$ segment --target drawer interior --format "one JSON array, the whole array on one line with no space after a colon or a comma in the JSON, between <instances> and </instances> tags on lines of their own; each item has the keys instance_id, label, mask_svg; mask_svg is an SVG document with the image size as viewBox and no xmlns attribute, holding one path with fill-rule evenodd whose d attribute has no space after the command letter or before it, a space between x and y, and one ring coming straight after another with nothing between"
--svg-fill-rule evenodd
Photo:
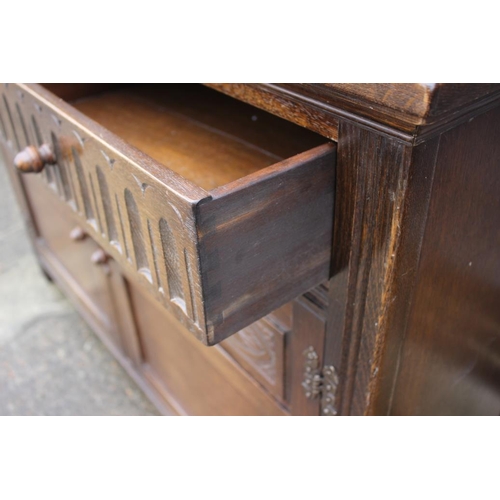
<instances>
[{"instance_id":1,"label":"drawer interior","mask_svg":"<svg viewBox=\"0 0 500 500\"><path fill-rule=\"evenodd\" d=\"M90 86L69 90L59 85L49 89L68 99L72 105L87 116L170 169L208 191L244 177L287 158L308 150L326 142L323 137L201 85L145 84L110 87Z\"/></svg>"}]
</instances>

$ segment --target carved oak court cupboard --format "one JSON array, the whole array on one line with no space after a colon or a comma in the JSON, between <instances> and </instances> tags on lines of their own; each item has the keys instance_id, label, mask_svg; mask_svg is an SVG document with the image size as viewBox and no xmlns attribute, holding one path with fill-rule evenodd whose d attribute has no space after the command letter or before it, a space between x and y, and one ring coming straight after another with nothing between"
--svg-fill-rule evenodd
<instances>
[{"instance_id":1,"label":"carved oak court cupboard","mask_svg":"<svg viewBox=\"0 0 500 500\"><path fill-rule=\"evenodd\" d=\"M68 295L85 319L157 406L166 414L219 415L403 415L500 414L500 84L217 84L203 85L5 84L0 87L0 146L43 270Z\"/></svg>"}]
</instances>

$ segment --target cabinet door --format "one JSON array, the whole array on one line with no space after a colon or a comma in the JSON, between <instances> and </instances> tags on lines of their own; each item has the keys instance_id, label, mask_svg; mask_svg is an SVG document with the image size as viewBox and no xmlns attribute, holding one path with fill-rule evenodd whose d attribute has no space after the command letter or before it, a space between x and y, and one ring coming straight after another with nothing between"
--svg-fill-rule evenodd
<instances>
[{"instance_id":1,"label":"cabinet door","mask_svg":"<svg viewBox=\"0 0 500 500\"><path fill-rule=\"evenodd\" d=\"M324 314L318 305L304 297L290 303L241 331L217 346L211 347L204 346L194 340L187 330L179 322L132 282L128 286L142 356L141 371L171 408L180 414L211 415L320 415L319 397L308 398L302 384L306 377L307 354L312 348L318 355L318 367L322 359L325 327Z\"/></svg>"},{"instance_id":2,"label":"cabinet door","mask_svg":"<svg viewBox=\"0 0 500 500\"><path fill-rule=\"evenodd\" d=\"M115 307L111 291L112 283L112 275L107 256L97 244L79 228L67 207L62 204L48 186L35 176L23 176L22 181L25 188L35 227L35 245L42 264L57 283L79 306L85 317L93 327L104 333L114 346L122 350L122 344L116 324Z\"/></svg>"},{"instance_id":3,"label":"cabinet door","mask_svg":"<svg viewBox=\"0 0 500 500\"><path fill-rule=\"evenodd\" d=\"M283 415L287 413L285 408L265 390L247 373L220 347L207 347L198 342L177 319L150 298L145 291L130 283L130 294L143 356L142 371L149 381L177 413L193 415Z\"/></svg>"}]
</instances>

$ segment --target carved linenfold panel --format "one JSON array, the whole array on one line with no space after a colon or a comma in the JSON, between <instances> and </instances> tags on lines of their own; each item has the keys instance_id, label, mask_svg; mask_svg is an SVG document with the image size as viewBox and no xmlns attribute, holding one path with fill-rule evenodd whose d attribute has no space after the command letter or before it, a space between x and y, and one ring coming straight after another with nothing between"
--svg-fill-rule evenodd
<instances>
[{"instance_id":1,"label":"carved linenfold panel","mask_svg":"<svg viewBox=\"0 0 500 500\"><path fill-rule=\"evenodd\" d=\"M228 352L259 381L275 395L284 401L284 367L285 333L280 330L266 320L262 319L240 331L224 341L221 345Z\"/></svg>"},{"instance_id":2,"label":"carved linenfold panel","mask_svg":"<svg viewBox=\"0 0 500 500\"><path fill-rule=\"evenodd\" d=\"M64 114L59 108L35 95L27 88L22 90L23 98L15 90L17 86L3 87L0 103L0 133L13 154L31 144L39 145L46 143L53 145L58 164L47 166L39 176L81 218L86 231L99 243L127 270L144 286L152 289L161 302L165 304L165 295L169 298L170 308L182 322L202 340L204 336L199 327L205 320L200 294L201 286L197 269L197 261L193 206L194 202L179 183L178 192L172 189L173 182L165 183L159 180L159 167L151 160L137 157L141 154L135 151L125 156L119 153L110 145L113 141L95 133L94 125L89 129ZM207 195L204 190L192 188L193 193L201 200ZM155 174L148 172L148 167L155 169ZM120 144L120 151L128 149Z\"/></svg>"},{"instance_id":3,"label":"carved linenfold panel","mask_svg":"<svg viewBox=\"0 0 500 500\"><path fill-rule=\"evenodd\" d=\"M277 376L275 344L274 339L274 333L269 329L261 327L250 326L242 330L226 341L231 345L231 349L236 351L256 368L270 384L275 385Z\"/></svg>"}]
</instances>

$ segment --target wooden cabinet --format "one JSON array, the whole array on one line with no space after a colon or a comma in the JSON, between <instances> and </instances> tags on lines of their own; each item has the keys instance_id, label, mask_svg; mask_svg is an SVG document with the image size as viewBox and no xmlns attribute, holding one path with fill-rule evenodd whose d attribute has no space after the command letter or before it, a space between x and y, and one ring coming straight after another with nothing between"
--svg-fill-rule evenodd
<instances>
[{"instance_id":1,"label":"wooden cabinet","mask_svg":"<svg viewBox=\"0 0 500 500\"><path fill-rule=\"evenodd\" d=\"M356 85L340 84L224 85L8 85L1 87L0 142L42 266L63 289L133 377L165 413L206 415L465 414L500 413L500 322L494 305L500 301L500 260L497 132L500 126L500 86L490 85Z\"/></svg>"}]
</instances>

